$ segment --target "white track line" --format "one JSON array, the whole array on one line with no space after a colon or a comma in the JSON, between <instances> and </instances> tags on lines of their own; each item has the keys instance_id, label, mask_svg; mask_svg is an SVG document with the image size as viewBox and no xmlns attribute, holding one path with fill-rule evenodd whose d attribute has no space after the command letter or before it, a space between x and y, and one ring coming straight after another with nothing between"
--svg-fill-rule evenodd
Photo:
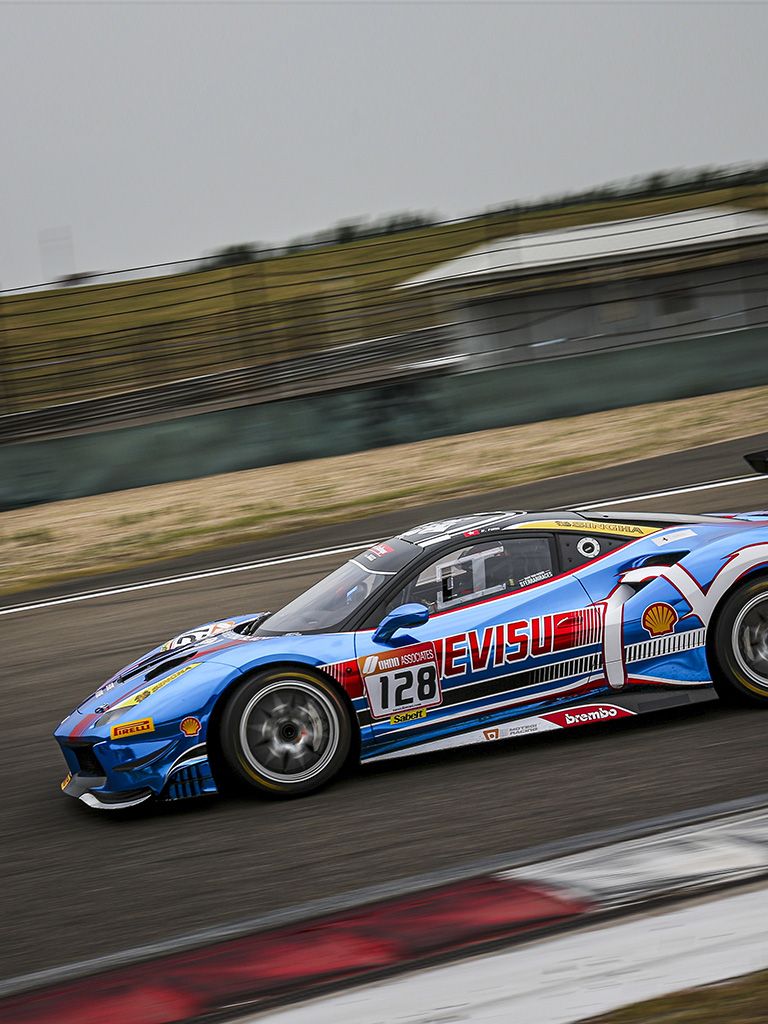
<instances>
[{"instance_id":1,"label":"white track line","mask_svg":"<svg viewBox=\"0 0 768 1024\"><path fill-rule=\"evenodd\" d=\"M176 576L154 580L142 581L127 585L88 592L84 592L53 599L0 608L0 615L7 615L72 603L114 596L130 592L166 586L274 566L362 550L377 542L380 538L376 538L345 546L304 552L252 562L214 568Z\"/></svg>"},{"instance_id":2,"label":"white track line","mask_svg":"<svg viewBox=\"0 0 768 1024\"><path fill-rule=\"evenodd\" d=\"M636 502L651 500L668 496L690 493L743 484L758 482L765 482L765 477L750 475L740 477L708 482L699 484L681 487L639 495L634 495L604 500L588 504L579 504L568 506L578 510L599 508L614 505L628 501Z\"/></svg>"},{"instance_id":3,"label":"white track line","mask_svg":"<svg viewBox=\"0 0 768 1024\"><path fill-rule=\"evenodd\" d=\"M122 586L87 592L82 592L62 597L0 608L0 616L15 614L79 602L116 596L127 593L216 577L362 550L384 539L377 537L354 544L331 548L308 551L251 562L213 568L166 578L142 581ZM617 498L607 499L588 504L574 504L561 507L579 510L587 510L629 502L639 502L672 495L677 495L757 482L765 482L765 477L749 475L742 477L706 482L689 486Z\"/></svg>"}]
</instances>

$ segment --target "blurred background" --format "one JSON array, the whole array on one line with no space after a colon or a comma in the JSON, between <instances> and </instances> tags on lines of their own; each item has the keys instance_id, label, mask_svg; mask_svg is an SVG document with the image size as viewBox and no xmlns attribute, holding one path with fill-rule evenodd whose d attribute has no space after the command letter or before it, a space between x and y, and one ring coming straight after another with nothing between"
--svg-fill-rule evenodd
<instances>
[{"instance_id":1,"label":"blurred background","mask_svg":"<svg viewBox=\"0 0 768 1024\"><path fill-rule=\"evenodd\" d=\"M0 283L0 506L4 508L690 395L766 382L765 325L768 319L768 181L763 124L765 7L732 4L334 5L119 4L107 6L5 5L0 64L4 95Z\"/></svg>"}]
</instances>

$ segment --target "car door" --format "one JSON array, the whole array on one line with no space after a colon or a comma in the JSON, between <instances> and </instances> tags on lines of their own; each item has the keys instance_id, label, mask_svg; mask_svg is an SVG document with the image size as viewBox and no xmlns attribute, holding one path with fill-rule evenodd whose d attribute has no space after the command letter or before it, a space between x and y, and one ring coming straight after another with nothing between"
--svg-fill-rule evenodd
<instances>
[{"instance_id":1,"label":"car door","mask_svg":"<svg viewBox=\"0 0 768 1024\"><path fill-rule=\"evenodd\" d=\"M386 596L365 625L373 627L393 608L412 601L427 605L431 613L427 623L398 633L386 645L375 642L372 628L357 634L356 651L367 698L374 743L373 757L421 746L442 747L500 737L499 724L535 711L544 702L551 704L589 690L601 675L601 615L573 574L558 575L561 559L552 533L465 538L418 566L403 586Z\"/></svg>"}]
</instances>

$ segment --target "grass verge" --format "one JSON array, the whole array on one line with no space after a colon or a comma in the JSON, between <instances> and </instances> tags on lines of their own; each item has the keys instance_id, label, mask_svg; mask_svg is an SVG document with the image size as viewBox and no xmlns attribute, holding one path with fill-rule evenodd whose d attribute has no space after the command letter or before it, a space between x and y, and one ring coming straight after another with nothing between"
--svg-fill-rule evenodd
<instances>
[{"instance_id":1,"label":"grass verge","mask_svg":"<svg viewBox=\"0 0 768 1024\"><path fill-rule=\"evenodd\" d=\"M608 1014L593 1018L583 1024L768 1024L768 971L763 971L723 983L680 992L623 1008Z\"/></svg>"},{"instance_id":2,"label":"grass verge","mask_svg":"<svg viewBox=\"0 0 768 1024\"><path fill-rule=\"evenodd\" d=\"M0 514L0 593L11 593L58 581L131 567L202 550L423 504L448 497L478 496L493 490L573 472L595 469L744 435L746 424L763 422L768 394L766 386L425 441L350 455L256 469L48 504Z\"/></svg>"}]
</instances>

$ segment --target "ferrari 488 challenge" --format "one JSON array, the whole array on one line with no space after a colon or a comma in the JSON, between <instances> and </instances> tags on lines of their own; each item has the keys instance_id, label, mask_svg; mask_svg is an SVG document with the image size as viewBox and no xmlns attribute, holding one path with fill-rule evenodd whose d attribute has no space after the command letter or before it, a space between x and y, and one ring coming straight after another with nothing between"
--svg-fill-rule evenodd
<instances>
[{"instance_id":1,"label":"ferrari 488 challenge","mask_svg":"<svg viewBox=\"0 0 768 1024\"><path fill-rule=\"evenodd\" d=\"M235 615L205 624L166 642L119 671L62 721L55 733L69 768L60 788L94 808L121 809L155 798L171 800L214 793L234 784L274 797L304 794L330 781L350 759L366 762L626 718L648 711L714 699L768 706L768 512L710 515L600 514L557 512L485 512L423 525L364 550L278 611ZM766 471L766 453L747 457L755 468Z\"/></svg>"}]
</instances>

